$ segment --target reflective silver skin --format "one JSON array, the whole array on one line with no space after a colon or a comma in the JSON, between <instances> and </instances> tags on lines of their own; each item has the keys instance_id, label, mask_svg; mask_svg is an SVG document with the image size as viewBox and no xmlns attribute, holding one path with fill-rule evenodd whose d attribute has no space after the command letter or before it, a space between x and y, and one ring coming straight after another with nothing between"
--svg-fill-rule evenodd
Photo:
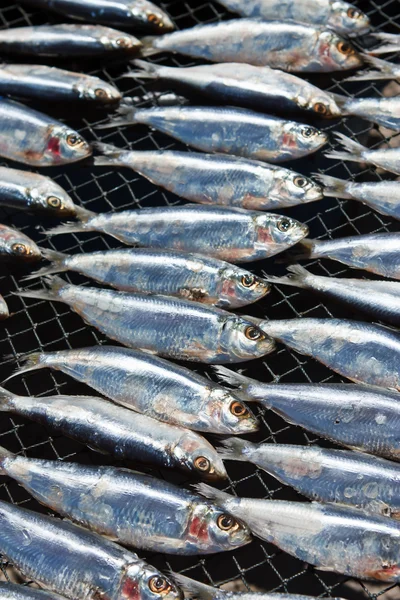
<instances>
[{"instance_id":1,"label":"reflective silver skin","mask_svg":"<svg viewBox=\"0 0 400 600\"><path fill-rule=\"evenodd\" d=\"M2 320L7 319L10 315L8 307L6 302L4 298L0 294L0 320Z\"/></svg>"},{"instance_id":2,"label":"reflective silver skin","mask_svg":"<svg viewBox=\"0 0 400 600\"><path fill-rule=\"evenodd\" d=\"M325 153L325 156L331 159L370 164L384 169L395 174L400 175L400 148L394 148L370 149L349 138L341 133L336 133L335 136L342 145L344 149L343 151L334 151Z\"/></svg>"},{"instance_id":3,"label":"reflective silver skin","mask_svg":"<svg viewBox=\"0 0 400 600\"><path fill-rule=\"evenodd\" d=\"M62 597L54 593L36 589L25 585L21 585L5 582L0 582L0 600L63 600Z\"/></svg>"},{"instance_id":4,"label":"reflective silver skin","mask_svg":"<svg viewBox=\"0 0 400 600\"><path fill-rule=\"evenodd\" d=\"M46 588L62 595L71 600L94 600L100 596L112 600L180 600L183 596L174 583L136 555L95 533L90 532L69 522L42 515L0 500L0 526L2 534L0 540L0 552L12 562L28 579L32 579Z\"/></svg>"},{"instance_id":5,"label":"reflective silver skin","mask_svg":"<svg viewBox=\"0 0 400 600\"><path fill-rule=\"evenodd\" d=\"M383 97L379 98L369 97L362 97L358 98L341 96L334 95L336 100L341 109L342 115L347 115L356 116L386 128L399 131L400 127L400 101L399 97Z\"/></svg>"},{"instance_id":6,"label":"reflective silver skin","mask_svg":"<svg viewBox=\"0 0 400 600\"><path fill-rule=\"evenodd\" d=\"M41 258L41 252L37 245L27 236L18 230L4 225L0 224L0 257L1 259L25 262L36 261Z\"/></svg>"}]
</instances>

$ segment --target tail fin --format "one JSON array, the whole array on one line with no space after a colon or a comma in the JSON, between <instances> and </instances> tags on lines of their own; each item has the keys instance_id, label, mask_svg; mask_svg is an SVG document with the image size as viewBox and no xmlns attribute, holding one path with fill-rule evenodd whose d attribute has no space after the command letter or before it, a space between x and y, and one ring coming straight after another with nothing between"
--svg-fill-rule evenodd
<instances>
[{"instance_id":1,"label":"tail fin","mask_svg":"<svg viewBox=\"0 0 400 600\"><path fill-rule=\"evenodd\" d=\"M320 241L306 238L297 243L290 252L289 255L292 260L310 259L314 258L318 258L318 247Z\"/></svg>"},{"instance_id":2,"label":"tail fin","mask_svg":"<svg viewBox=\"0 0 400 600\"><path fill-rule=\"evenodd\" d=\"M366 161L363 155L366 149L364 146L352 140L343 134L339 133L336 133L335 136L340 141L344 148L345 152L338 152L336 151L325 153L325 156L332 159L337 159L341 160L358 162L362 163Z\"/></svg>"},{"instance_id":3,"label":"tail fin","mask_svg":"<svg viewBox=\"0 0 400 600\"><path fill-rule=\"evenodd\" d=\"M43 276L64 272L68 270L68 266L63 264L68 255L60 252L55 251L50 249L40 248L43 257L47 260L51 261L51 264L36 271L24 277L21 281L26 281L34 279Z\"/></svg>"},{"instance_id":4,"label":"tail fin","mask_svg":"<svg viewBox=\"0 0 400 600\"><path fill-rule=\"evenodd\" d=\"M319 174L315 174L315 178L322 183L324 187L323 192L325 196L331 196L339 198L349 199L353 198L352 194L347 191L346 188L349 182L344 180L326 175Z\"/></svg>"},{"instance_id":5,"label":"tail fin","mask_svg":"<svg viewBox=\"0 0 400 600\"><path fill-rule=\"evenodd\" d=\"M224 383L227 383L235 387L234 394L237 397L247 402L253 402L256 400L252 396L249 391L252 385L257 383L256 381L243 375L240 373L233 371L222 366L214 366L213 369L217 376L220 381Z\"/></svg>"},{"instance_id":6,"label":"tail fin","mask_svg":"<svg viewBox=\"0 0 400 600\"><path fill-rule=\"evenodd\" d=\"M21 365L15 369L15 371L6 379L1 383L4 383L14 378L15 376L46 367L45 363L42 360L44 354L39 352L35 352L24 356L21 359Z\"/></svg>"},{"instance_id":7,"label":"tail fin","mask_svg":"<svg viewBox=\"0 0 400 600\"><path fill-rule=\"evenodd\" d=\"M9 458L13 458L15 455L4 448L0 446L0 475L6 475L6 472L3 465L4 459Z\"/></svg>"},{"instance_id":8,"label":"tail fin","mask_svg":"<svg viewBox=\"0 0 400 600\"><path fill-rule=\"evenodd\" d=\"M171 576L182 589L191 597L199 598L201 600L214 600L217 594L225 595L226 592L215 588L182 575L171 571Z\"/></svg>"},{"instance_id":9,"label":"tail fin","mask_svg":"<svg viewBox=\"0 0 400 600\"><path fill-rule=\"evenodd\" d=\"M383 44L374 49L369 51L370 56L371 55L378 56L383 54L387 54L391 53L398 52L400 48L400 45L394 44L389 44L391 43L387 44Z\"/></svg>"},{"instance_id":10,"label":"tail fin","mask_svg":"<svg viewBox=\"0 0 400 600\"><path fill-rule=\"evenodd\" d=\"M372 33L372 37L384 43L377 48L369 51L369 54L376 55L389 53L398 51L400 46L400 36L397 34L392 34L384 32L377 33L373 34Z\"/></svg>"},{"instance_id":11,"label":"tail fin","mask_svg":"<svg viewBox=\"0 0 400 600\"><path fill-rule=\"evenodd\" d=\"M248 461L249 459L246 455L246 450L250 449L255 447L256 445L251 442L238 438L229 438L222 441L222 446L217 449L219 456L224 460Z\"/></svg>"},{"instance_id":12,"label":"tail fin","mask_svg":"<svg viewBox=\"0 0 400 600\"><path fill-rule=\"evenodd\" d=\"M369 69L371 70L365 70L359 73L345 79L345 81L379 80L396 79L398 78L400 69L399 65L366 54L362 54L364 60L377 70Z\"/></svg>"},{"instance_id":13,"label":"tail fin","mask_svg":"<svg viewBox=\"0 0 400 600\"><path fill-rule=\"evenodd\" d=\"M87 231L91 231L91 229L86 222L67 222L45 231L46 235L52 236L53 235L57 235L69 233L78 233Z\"/></svg>"},{"instance_id":14,"label":"tail fin","mask_svg":"<svg viewBox=\"0 0 400 600\"><path fill-rule=\"evenodd\" d=\"M233 497L229 494L211 486L207 484L203 483L199 483L192 486L198 493L222 506L228 500Z\"/></svg>"},{"instance_id":15,"label":"tail fin","mask_svg":"<svg viewBox=\"0 0 400 600\"><path fill-rule=\"evenodd\" d=\"M122 76L128 78L147 79L159 79L159 74L160 66L149 62L138 59L132 61L133 66L139 67L140 70L134 71L129 71Z\"/></svg>"},{"instance_id":16,"label":"tail fin","mask_svg":"<svg viewBox=\"0 0 400 600\"><path fill-rule=\"evenodd\" d=\"M305 282L305 280L310 274L305 268L299 265L292 265L286 268L291 274L281 277L266 277L267 281L274 283L293 286L294 287L304 288L308 288Z\"/></svg>"},{"instance_id":17,"label":"tail fin","mask_svg":"<svg viewBox=\"0 0 400 600\"><path fill-rule=\"evenodd\" d=\"M95 129L105 129L119 126L124 125L134 125L136 122L135 115L138 109L137 109L128 103L121 103L121 104L114 114L114 115L110 117L110 122L95 126Z\"/></svg>"},{"instance_id":18,"label":"tail fin","mask_svg":"<svg viewBox=\"0 0 400 600\"><path fill-rule=\"evenodd\" d=\"M97 156L93 158L94 165L99 166L121 165L120 156L128 151L126 151L113 145L100 142L95 142L91 145L99 151L103 153L104 156Z\"/></svg>"},{"instance_id":19,"label":"tail fin","mask_svg":"<svg viewBox=\"0 0 400 600\"><path fill-rule=\"evenodd\" d=\"M44 288L35 290L24 290L19 292L15 292L15 295L26 298L31 298L48 300L53 301L62 301L59 296L59 291L65 288L71 286L62 279L56 276L52 277L44 277L43 279L49 289Z\"/></svg>"},{"instance_id":20,"label":"tail fin","mask_svg":"<svg viewBox=\"0 0 400 600\"><path fill-rule=\"evenodd\" d=\"M163 51L158 49L153 46L154 42L157 38L157 36L145 36L140 40L142 45L139 51L140 55L143 57L149 57L158 54Z\"/></svg>"},{"instance_id":21,"label":"tail fin","mask_svg":"<svg viewBox=\"0 0 400 600\"><path fill-rule=\"evenodd\" d=\"M12 401L15 396L16 395L2 387L0 387L0 411L3 412L7 412L12 411Z\"/></svg>"}]
</instances>

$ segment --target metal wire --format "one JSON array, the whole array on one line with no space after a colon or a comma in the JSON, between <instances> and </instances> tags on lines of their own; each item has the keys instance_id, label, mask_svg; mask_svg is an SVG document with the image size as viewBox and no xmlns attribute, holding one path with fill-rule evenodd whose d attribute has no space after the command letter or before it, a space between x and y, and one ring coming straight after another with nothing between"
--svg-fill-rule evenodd
<instances>
[{"instance_id":1,"label":"metal wire","mask_svg":"<svg viewBox=\"0 0 400 600\"><path fill-rule=\"evenodd\" d=\"M252 544L237 551L206 558L183 558L140 553L158 567L183 571L190 576L217 584L232 582L236 589L260 589L266 591L301 593L317 596L338 595L353 598L399 597L398 587L368 584L350 580L336 574L321 572L282 552L270 544L255 540ZM4 266L0 279L0 290L14 315L0 326L1 375L3 379L13 371L15 357L27 352L74 348L106 343L106 338L87 325L64 305L41 301L25 300L13 295L27 269ZM157 205L182 203L179 198L156 187L127 169L112 170L104 168L84 167L78 164L67 168L47 170L71 195L75 201L96 212ZM360 203L331 198L311 205L293 208L285 211L310 225L310 237L334 237L383 231L398 231L398 223L371 210ZM42 458L113 464L112 459L98 455L80 444L59 436L52 436L45 428L18 417L0 414L0 444L12 451ZM315 317L335 317L361 318L355 312L321 300L307 292L296 292L284 287L276 287L269 297L246 313L272 318ZM263 381L340 381L339 377L315 361L282 347L265 359L244 365L248 375ZM14 210L0 209L0 221L21 229L41 245L68 252L88 252L118 246L112 239L95 233L64 236L48 239L42 230L54 224ZM89 115L69 115L67 120L89 140L101 139L124 148L147 149L183 148L180 144L161 134L139 127L100 131L93 128L105 115L101 113ZM300 496L263 472L245 463L228 463L231 492L244 496L303 500ZM34 395L90 393L85 386L78 384L62 374L45 370L30 374L9 384L11 389L22 394ZM173 17L178 29L229 17L217 3L198 0L173 0L159 3ZM297 427L290 426L272 412L258 408L262 423L261 431L253 440L284 443L327 444ZM329 161L321 153L289 165L305 174L320 171L339 177L376 180L390 176L349 163ZM339 123L324 122L323 127L329 131L341 131L367 144L400 144L400 136L355 118L345 118ZM400 8L398 0L359 0L358 6L369 14L376 30L399 32ZM0 27L4 28L63 21L57 17L4 0L0 9ZM313 83L337 93L360 96L389 94L388 84L375 82L343 83L343 77L313 77ZM90 63L86 71L114 83L128 96L140 97L151 92L153 86L122 77L127 65L109 64L95 70ZM0 498L22 504L35 510L46 511L14 482L0 477ZM310 261L313 272L330 275L363 276L337 263ZM279 273L285 270L274 259L253 265L254 270ZM163 55L154 59L173 66L195 64L186 58ZM0 555L0 576L15 578L15 573ZM179 475L162 471L155 474L181 484L189 484ZM83 65L70 63L67 67L80 69ZM80 277L73 275L70 280L82 282ZM46 111L54 113L54 109L46 104Z\"/></svg>"}]
</instances>

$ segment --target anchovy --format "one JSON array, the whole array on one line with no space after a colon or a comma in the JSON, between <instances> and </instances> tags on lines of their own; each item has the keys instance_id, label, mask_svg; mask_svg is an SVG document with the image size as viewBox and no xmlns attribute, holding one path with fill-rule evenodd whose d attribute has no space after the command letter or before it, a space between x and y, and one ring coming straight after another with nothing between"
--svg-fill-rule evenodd
<instances>
[{"instance_id":1,"label":"anchovy","mask_svg":"<svg viewBox=\"0 0 400 600\"><path fill-rule=\"evenodd\" d=\"M14 97L33 99L42 101L79 102L85 102L96 103L100 105L112 105L119 102L122 96L117 88L97 77L41 65L8 64L0 66L0 94Z\"/></svg>"},{"instance_id":2,"label":"anchovy","mask_svg":"<svg viewBox=\"0 0 400 600\"><path fill-rule=\"evenodd\" d=\"M4 54L21 55L32 57L42 56L47 57L75 57L79 59L86 57L119 57L124 58L133 54L137 54L142 45L140 41L129 34L106 27L95 25L62 24L58 25L43 25L4 29L0 31L0 53Z\"/></svg>"},{"instance_id":3,"label":"anchovy","mask_svg":"<svg viewBox=\"0 0 400 600\"><path fill-rule=\"evenodd\" d=\"M123 291L165 295L230 309L246 306L263 298L270 290L269 284L263 279L250 272L226 262L196 254L190 254L164 250L122 249L79 254L69 256L52 250L42 249L43 257L52 261L50 265L27 276L24 281L41 276L72 270Z\"/></svg>"},{"instance_id":4,"label":"anchovy","mask_svg":"<svg viewBox=\"0 0 400 600\"><path fill-rule=\"evenodd\" d=\"M164 296L152 296L70 285L58 277L46 278L49 289L29 290L17 293L23 297L37 298L65 302L89 324L95 327L111 338L127 346L141 349L170 358L210 363L240 362L261 357L271 352L276 344L249 320L220 309Z\"/></svg>"},{"instance_id":5,"label":"anchovy","mask_svg":"<svg viewBox=\"0 0 400 600\"><path fill-rule=\"evenodd\" d=\"M253 432L258 429L258 423L255 417L234 394L211 381L185 368L162 359L142 352L113 346L94 346L96 347L50 353L33 353L23 358L23 365L14 375L44 368L51 368L63 372L88 385L104 396L119 404L162 421L204 432L224 434L236 434Z\"/></svg>"},{"instance_id":6,"label":"anchovy","mask_svg":"<svg viewBox=\"0 0 400 600\"><path fill-rule=\"evenodd\" d=\"M156 33L163 31L172 31L174 28L174 24L165 12L159 7L149 0L114 0L111 2L108 0L84 0L24 0L25 4L39 7L47 10L51 10L69 18L100 24L118 26L125 28L134 28Z\"/></svg>"},{"instance_id":7,"label":"anchovy","mask_svg":"<svg viewBox=\"0 0 400 600\"><path fill-rule=\"evenodd\" d=\"M241 108L176 106L140 109L124 105L117 111L121 116L103 125L99 125L98 130L123 125L145 124L186 144L204 152L230 154L237 156L274 163L278 163L306 156L316 151L327 143L328 139L326 134L314 127L265 115Z\"/></svg>"},{"instance_id":8,"label":"anchovy","mask_svg":"<svg viewBox=\"0 0 400 600\"><path fill-rule=\"evenodd\" d=\"M329 0L291 0L283 2L279 0L217 0L226 8L246 17L263 19L267 21L279 20L300 22L320 26L326 26L342 34L358 36L367 33L370 28L370 21L367 15L352 4L343 1Z\"/></svg>"},{"instance_id":9,"label":"anchovy","mask_svg":"<svg viewBox=\"0 0 400 600\"><path fill-rule=\"evenodd\" d=\"M106 400L87 396L70 396L28 397L16 395L0 387L0 411L20 415L42 424L54 431L87 445L93 450L113 456L120 460L137 461L165 468L176 468L209 479L225 478L227 475L221 459L214 448L200 435L187 429L163 423L149 417L115 405Z\"/></svg>"},{"instance_id":10,"label":"anchovy","mask_svg":"<svg viewBox=\"0 0 400 600\"><path fill-rule=\"evenodd\" d=\"M63 600L62 596L50 592L12 583L0 582L0 600Z\"/></svg>"},{"instance_id":11,"label":"anchovy","mask_svg":"<svg viewBox=\"0 0 400 600\"><path fill-rule=\"evenodd\" d=\"M383 127L397 131L400 131L400 101L399 97L347 97L336 94L334 97L341 110L343 116L347 115L356 116L362 119L367 120Z\"/></svg>"},{"instance_id":12,"label":"anchovy","mask_svg":"<svg viewBox=\"0 0 400 600\"><path fill-rule=\"evenodd\" d=\"M61 165L75 162L88 157L91 153L91 149L88 143L74 130L62 123L44 114L13 101L0 98L0 127L2 133L0 137L0 156L29 165L45 167Z\"/></svg>"},{"instance_id":13,"label":"anchovy","mask_svg":"<svg viewBox=\"0 0 400 600\"><path fill-rule=\"evenodd\" d=\"M153 38L149 37L142 40L143 45L142 56L148 56L165 52L179 53L219 63L241 62L256 66L267 66L291 72L324 72L341 71L360 67L363 63L362 57L357 53L352 44L330 30L299 23L278 21L264 22L254 19L234 19L232 20L203 25Z\"/></svg>"},{"instance_id":14,"label":"anchovy","mask_svg":"<svg viewBox=\"0 0 400 600\"><path fill-rule=\"evenodd\" d=\"M395 174L400 175L400 148L383 148L371 149L364 146L340 133L334 134L343 147L343 151L334 151L325 153L325 156L331 159L370 164Z\"/></svg>"},{"instance_id":15,"label":"anchovy","mask_svg":"<svg viewBox=\"0 0 400 600\"><path fill-rule=\"evenodd\" d=\"M18 230L4 225L0 224L0 259L4 260L27 261L35 261L41 259L41 252L37 245L27 236Z\"/></svg>"},{"instance_id":16,"label":"anchovy","mask_svg":"<svg viewBox=\"0 0 400 600\"><path fill-rule=\"evenodd\" d=\"M108 144L95 143L95 147L106 155L94 158L94 164L98 166L115 166L131 168L152 182L188 200L199 203L257 210L277 209L318 200L323 197L321 187L308 178L285 168L227 155L218 155L189 152L163 151L126 151Z\"/></svg>"},{"instance_id":17,"label":"anchovy","mask_svg":"<svg viewBox=\"0 0 400 600\"><path fill-rule=\"evenodd\" d=\"M113 467L93 466L45 460L37 460L14 455L0 447L0 473L14 479L40 502L53 510L87 528L125 545L152 551L188 555L209 554L233 549L251 542L251 537L247 527L208 501L182 488L148 475Z\"/></svg>"},{"instance_id":18,"label":"anchovy","mask_svg":"<svg viewBox=\"0 0 400 600\"><path fill-rule=\"evenodd\" d=\"M285 250L305 237L309 227L289 217L267 213L216 206L198 206L190 205L159 207L111 213L98 214L91 218L83 218L82 222L68 224L46 231L50 235L77 232L96 231L110 235L127 244L162 249L169 249L184 252L193 252L236 263L250 262L267 258Z\"/></svg>"},{"instance_id":19,"label":"anchovy","mask_svg":"<svg viewBox=\"0 0 400 600\"><path fill-rule=\"evenodd\" d=\"M8 306L4 298L0 294L0 320L2 320L7 319L10 315L9 311Z\"/></svg>"},{"instance_id":20,"label":"anchovy","mask_svg":"<svg viewBox=\"0 0 400 600\"><path fill-rule=\"evenodd\" d=\"M400 80L400 65L398 64L387 61L368 55L363 55L364 61L374 69L366 69L356 73L356 74L345 79L345 81L381 80L391 80L393 79Z\"/></svg>"},{"instance_id":21,"label":"anchovy","mask_svg":"<svg viewBox=\"0 0 400 600\"><path fill-rule=\"evenodd\" d=\"M400 462L400 406L398 392L381 389L373 386L350 384L330 384L262 383L222 367L218 367L216 371L221 380L235 386L234 393L248 401L253 400L272 410L290 423L297 424L318 435L346 447Z\"/></svg>"},{"instance_id":22,"label":"anchovy","mask_svg":"<svg viewBox=\"0 0 400 600\"><path fill-rule=\"evenodd\" d=\"M294 258L298 259L311 258L327 258L338 261L354 268L366 270L389 278L400 279L400 233L388 233L360 235L328 240L315 240L307 239L301 241L298 247L299 251L294 252Z\"/></svg>"},{"instance_id":23,"label":"anchovy","mask_svg":"<svg viewBox=\"0 0 400 600\"><path fill-rule=\"evenodd\" d=\"M133 553L104 538L97 534L86 530L71 523L33 512L0 500L0 550L26 577L34 580L43 586L72 600L94 600L101 597L111 600L181 600L182 594L173 582Z\"/></svg>"},{"instance_id":24,"label":"anchovy","mask_svg":"<svg viewBox=\"0 0 400 600\"><path fill-rule=\"evenodd\" d=\"M261 67L238 63L232 63L197 65L189 67L172 67L136 60L132 62L139 70L128 72L124 76L140 79L150 79L159 80L195 94L200 93L208 98L249 108L257 108L265 112L269 110L287 113L297 113L301 111L306 111L314 115L325 117L341 117L341 110L337 105L333 95L320 89L304 80L291 74L265 66Z\"/></svg>"},{"instance_id":25,"label":"anchovy","mask_svg":"<svg viewBox=\"0 0 400 600\"><path fill-rule=\"evenodd\" d=\"M239 516L250 528L254 534L299 559L323 569L358 578L390 582L400 582L400 562L398 548L400 533L400 523L379 515L370 515L354 508L320 504L235 497L204 484L195 485L199 492L217 503L235 516Z\"/></svg>"},{"instance_id":26,"label":"anchovy","mask_svg":"<svg viewBox=\"0 0 400 600\"><path fill-rule=\"evenodd\" d=\"M273 444L255 444L244 440L232 438L224 441L220 454L223 460L231 460L249 462L264 470L284 484L292 487L300 493L314 501L334 503L353 506L371 513L400 519L400 467L387 460L350 451L327 449L314 446L301 446Z\"/></svg>"},{"instance_id":27,"label":"anchovy","mask_svg":"<svg viewBox=\"0 0 400 600\"><path fill-rule=\"evenodd\" d=\"M400 325L400 282L360 279L327 277L314 275L299 265L288 266L289 275L282 277L267 277L268 281L279 284L288 285L304 289L311 290L347 304L351 307L370 314L379 319L390 322L395 325Z\"/></svg>"}]
</instances>

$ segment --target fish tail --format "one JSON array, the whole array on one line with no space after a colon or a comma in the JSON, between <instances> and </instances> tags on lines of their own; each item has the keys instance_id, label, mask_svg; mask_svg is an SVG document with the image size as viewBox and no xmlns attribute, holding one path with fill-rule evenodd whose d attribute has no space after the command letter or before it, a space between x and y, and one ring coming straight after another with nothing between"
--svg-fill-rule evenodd
<instances>
[{"instance_id":1,"label":"fish tail","mask_svg":"<svg viewBox=\"0 0 400 600\"><path fill-rule=\"evenodd\" d=\"M242 374L222 366L216 366L212 368L220 381L224 383L227 383L240 390L245 391L253 381L252 379L247 377Z\"/></svg>"},{"instance_id":2,"label":"fish tail","mask_svg":"<svg viewBox=\"0 0 400 600\"><path fill-rule=\"evenodd\" d=\"M304 288L308 287L305 282L305 280L310 274L305 268L299 265L292 265L286 268L291 274L281 277L268 277L267 280L274 283L293 286L295 287Z\"/></svg>"},{"instance_id":3,"label":"fish tail","mask_svg":"<svg viewBox=\"0 0 400 600\"><path fill-rule=\"evenodd\" d=\"M318 257L316 252L318 245L318 241L316 240L306 238L297 243L296 245L290 253L290 258L293 260L298 260L305 259L314 258Z\"/></svg>"},{"instance_id":4,"label":"fish tail","mask_svg":"<svg viewBox=\"0 0 400 600\"><path fill-rule=\"evenodd\" d=\"M386 54L399 51L399 45L391 43L385 44L385 43L376 48L370 51L369 50L370 55L377 55Z\"/></svg>"},{"instance_id":5,"label":"fish tail","mask_svg":"<svg viewBox=\"0 0 400 600\"><path fill-rule=\"evenodd\" d=\"M159 71L160 67L158 65L138 59L133 61L132 60L132 64L140 69L135 71L129 71L122 76L124 77L129 77L143 79L158 79L159 75Z\"/></svg>"},{"instance_id":6,"label":"fish tail","mask_svg":"<svg viewBox=\"0 0 400 600\"><path fill-rule=\"evenodd\" d=\"M352 196L346 189L348 182L335 177L327 176L329 175L316 174L315 177L322 183L324 187L323 192L325 196L334 196L338 198L347 199L351 199Z\"/></svg>"},{"instance_id":7,"label":"fish tail","mask_svg":"<svg viewBox=\"0 0 400 600\"><path fill-rule=\"evenodd\" d=\"M94 157L94 165L99 166L107 166L120 164L120 159L121 155L127 151L113 145L100 142L96 142L91 145L95 148L105 156L98 156Z\"/></svg>"},{"instance_id":8,"label":"fish tail","mask_svg":"<svg viewBox=\"0 0 400 600\"><path fill-rule=\"evenodd\" d=\"M6 471L4 467L4 463L5 459L9 458L13 458L15 455L6 449L0 446L0 475L6 475ZM1 387L0 389L0 409L1 407Z\"/></svg>"},{"instance_id":9,"label":"fish tail","mask_svg":"<svg viewBox=\"0 0 400 600\"><path fill-rule=\"evenodd\" d=\"M199 483L192 486L196 491L196 492L209 499L216 502L218 504L224 504L228 500L233 497L229 494L211 486L207 484L203 483Z\"/></svg>"},{"instance_id":10,"label":"fish tail","mask_svg":"<svg viewBox=\"0 0 400 600\"><path fill-rule=\"evenodd\" d=\"M34 279L39 277L58 273L67 271L68 267L64 264L63 264L68 255L51 249L40 248L42 256L44 259L51 261L51 264L36 271L22 278L22 281L26 281Z\"/></svg>"},{"instance_id":11,"label":"fish tail","mask_svg":"<svg viewBox=\"0 0 400 600\"><path fill-rule=\"evenodd\" d=\"M35 290L24 290L14 293L19 297L40 299L54 301L60 301L59 292L63 289L69 287L69 284L62 279L56 276L51 277L47 276L43 278L45 283L48 287L48 289L43 288Z\"/></svg>"},{"instance_id":12,"label":"fish tail","mask_svg":"<svg viewBox=\"0 0 400 600\"><path fill-rule=\"evenodd\" d=\"M361 162L365 162L365 158L363 156L364 150L365 152L365 147L357 142L356 142L343 134L337 132L336 137L340 142L344 148L344 152L338 152L336 151L325 153L325 156L329 158L343 160L348 161Z\"/></svg>"},{"instance_id":13,"label":"fish tail","mask_svg":"<svg viewBox=\"0 0 400 600\"><path fill-rule=\"evenodd\" d=\"M180 574L171 571L170 573L172 577L176 582L189 596L198 598L201 600L214 600L216 593L216 589L213 587L197 581Z\"/></svg>"},{"instance_id":14,"label":"fish tail","mask_svg":"<svg viewBox=\"0 0 400 600\"><path fill-rule=\"evenodd\" d=\"M62 224L50 229L46 230L45 233L50 236L68 233L78 233L88 231L90 231L86 221L82 221L78 222L69 222Z\"/></svg>"},{"instance_id":15,"label":"fish tail","mask_svg":"<svg viewBox=\"0 0 400 600\"><path fill-rule=\"evenodd\" d=\"M388 79L397 78L394 72L394 68L399 66L387 61L383 60L367 54L362 54L364 60L377 70L365 70L350 77L345 79L345 81L351 81L374 80L382 79L384 80Z\"/></svg>"},{"instance_id":16,"label":"fish tail","mask_svg":"<svg viewBox=\"0 0 400 600\"><path fill-rule=\"evenodd\" d=\"M249 461L246 455L246 450L252 448L256 445L246 440L232 437L222 441L222 447L217 448L217 452L223 460Z\"/></svg>"},{"instance_id":17,"label":"fish tail","mask_svg":"<svg viewBox=\"0 0 400 600\"><path fill-rule=\"evenodd\" d=\"M157 54L161 51L153 46L156 36L145 36L140 40L142 45L140 48L139 52L142 57L149 57Z\"/></svg>"},{"instance_id":18,"label":"fish tail","mask_svg":"<svg viewBox=\"0 0 400 600\"><path fill-rule=\"evenodd\" d=\"M22 356L20 360L20 365L13 372L13 373L2 382L3 384L10 380L14 378L15 376L46 367L44 360L45 354L40 352L35 352ZM2 388L0 388L0 396L1 394Z\"/></svg>"},{"instance_id":19,"label":"fish tail","mask_svg":"<svg viewBox=\"0 0 400 600\"><path fill-rule=\"evenodd\" d=\"M96 126L95 129L105 129L123 125L132 125L136 124L136 117L137 109L128 103L121 103L114 115L110 117L109 122Z\"/></svg>"},{"instance_id":20,"label":"fish tail","mask_svg":"<svg viewBox=\"0 0 400 600\"><path fill-rule=\"evenodd\" d=\"M0 411L3 412L7 412L12 411L12 401L15 396L16 395L2 387L0 387Z\"/></svg>"}]
</instances>

